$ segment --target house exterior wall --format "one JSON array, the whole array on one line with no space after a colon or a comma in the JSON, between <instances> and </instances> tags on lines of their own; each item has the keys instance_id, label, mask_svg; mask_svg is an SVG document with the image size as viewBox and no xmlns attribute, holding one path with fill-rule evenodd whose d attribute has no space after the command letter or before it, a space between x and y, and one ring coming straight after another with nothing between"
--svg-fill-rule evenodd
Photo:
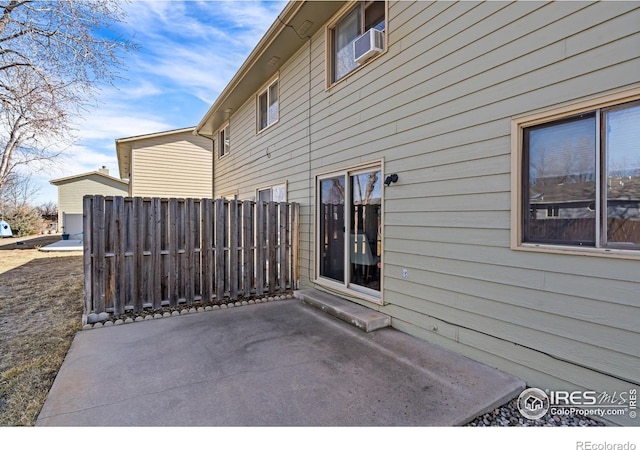
<instances>
[{"instance_id":1,"label":"house exterior wall","mask_svg":"<svg viewBox=\"0 0 640 450\"><path fill-rule=\"evenodd\" d=\"M240 199L255 198L255 187L288 182L288 200L301 203L300 258L303 287L313 285L315 176L381 159L384 174L397 173L400 181L384 189L382 307L354 296L350 299L391 315L394 328L436 343L521 377L531 386L553 389L588 389L613 393L640 387L640 279L640 255L628 259L546 252L535 253L511 250L511 118L640 86L640 2L593 3L589 2L400 2L389 2L388 52L327 90L325 78L325 31L318 32L280 69L280 122L257 135L255 94L230 119L231 151L225 158L214 157L215 196L237 194ZM626 416L619 423L637 424Z\"/></svg>"},{"instance_id":2,"label":"house exterior wall","mask_svg":"<svg viewBox=\"0 0 640 450\"><path fill-rule=\"evenodd\" d=\"M69 232L67 229L63 230L64 222L63 218L64 214L83 214L83 195L125 196L128 195L128 188L127 184L112 178L108 178L97 174L90 174L80 178L70 179L66 181L62 181L57 184L58 190L58 217L59 229L65 232Z\"/></svg>"},{"instance_id":3,"label":"house exterior wall","mask_svg":"<svg viewBox=\"0 0 640 450\"><path fill-rule=\"evenodd\" d=\"M211 198L213 186L211 140L200 136L194 136L191 131L178 134L169 134L141 140L133 143L131 162L130 195L138 197L148 197Z\"/></svg>"}]
</instances>

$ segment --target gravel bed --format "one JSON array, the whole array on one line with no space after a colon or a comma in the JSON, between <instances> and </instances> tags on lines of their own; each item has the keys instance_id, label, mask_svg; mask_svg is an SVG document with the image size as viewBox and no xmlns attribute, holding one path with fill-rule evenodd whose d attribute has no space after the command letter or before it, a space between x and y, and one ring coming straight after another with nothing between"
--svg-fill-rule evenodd
<instances>
[{"instance_id":1,"label":"gravel bed","mask_svg":"<svg viewBox=\"0 0 640 450\"><path fill-rule=\"evenodd\" d=\"M531 420L522 416L517 407L517 397L506 404L490 412L478 417L465 426L474 427L505 426L526 427L538 427L542 426L547 427L599 427L606 426L605 423L596 419L579 415L551 415L549 412L539 419L535 420Z\"/></svg>"},{"instance_id":2,"label":"gravel bed","mask_svg":"<svg viewBox=\"0 0 640 450\"><path fill-rule=\"evenodd\" d=\"M260 303L294 299L293 294L287 294L277 295L253 299L249 300L233 301L222 304L205 304L199 303L191 306L163 307L158 310L147 310L140 312L134 312L130 311L117 317L111 317L110 313L103 312L99 314L92 313L87 316L87 323L81 328L84 330L138 322L149 320L189 314L215 310L231 308Z\"/></svg>"}]
</instances>

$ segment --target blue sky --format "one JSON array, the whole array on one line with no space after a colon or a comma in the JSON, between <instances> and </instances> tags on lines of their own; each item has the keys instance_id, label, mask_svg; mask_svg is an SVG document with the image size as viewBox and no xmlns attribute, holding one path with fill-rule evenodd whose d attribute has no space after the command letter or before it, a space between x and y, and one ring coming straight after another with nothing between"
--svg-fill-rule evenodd
<instances>
[{"instance_id":1,"label":"blue sky","mask_svg":"<svg viewBox=\"0 0 640 450\"><path fill-rule=\"evenodd\" d=\"M57 189L49 184L49 180L92 171L105 164L110 170L110 174L118 176L114 139L193 126L198 123L284 7L287 1L237 1L206 0L202 1L135 0L123 5L128 13L127 22L117 26L115 30L128 37L140 47L138 51L124 57L120 78L111 86L101 86L96 106L89 109L75 124L77 140L52 167L34 174L34 184L38 191L33 201L36 205L49 201L57 202Z\"/></svg>"}]
</instances>

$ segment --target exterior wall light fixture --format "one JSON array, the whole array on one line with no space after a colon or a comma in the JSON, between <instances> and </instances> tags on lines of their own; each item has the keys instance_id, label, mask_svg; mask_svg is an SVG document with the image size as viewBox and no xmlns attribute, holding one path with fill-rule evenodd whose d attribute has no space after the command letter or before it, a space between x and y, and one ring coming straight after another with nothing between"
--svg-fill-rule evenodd
<instances>
[{"instance_id":1,"label":"exterior wall light fixture","mask_svg":"<svg viewBox=\"0 0 640 450\"><path fill-rule=\"evenodd\" d=\"M392 183L394 183L398 181L398 175L396 174L392 174L387 176L384 182L385 185L388 186Z\"/></svg>"}]
</instances>

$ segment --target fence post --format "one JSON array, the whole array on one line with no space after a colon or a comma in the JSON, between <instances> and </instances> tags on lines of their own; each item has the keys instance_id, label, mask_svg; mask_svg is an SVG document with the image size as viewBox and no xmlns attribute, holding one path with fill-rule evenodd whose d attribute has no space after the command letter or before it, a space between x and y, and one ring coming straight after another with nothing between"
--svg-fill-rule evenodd
<instances>
[{"instance_id":1,"label":"fence post","mask_svg":"<svg viewBox=\"0 0 640 450\"><path fill-rule=\"evenodd\" d=\"M213 225L212 212L212 200L208 199L202 199L201 202L202 207L201 210L201 251L202 277L201 281L202 289L202 301L206 303L212 301L212 266L212 253L211 242Z\"/></svg>"},{"instance_id":2,"label":"fence post","mask_svg":"<svg viewBox=\"0 0 640 450\"><path fill-rule=\"evenodd\" d=\"M124 222L124 197L114 197L114 207L115 231L114 236L115 240L114 251L115 265L114 276L118 278L115 281L114 304L114 315L120 315L124 313L124 308L126 285L125 258L125 245Z\"/></svg>"},{"instance_id":3,"label":"fence post","mask_svg":"<svg viewBox=\"0 0 640 450\"><path fill-rule=\"evenodd\" d=\"M105 250L105 212L104 197L100 195L95 195L93 203L92 233L94 237L93 242L93 268L92 272L93 296L93 312L98 313L104 312L105 308Z\"/></svg>"},{"instance_id":4,"label":"fence post","mask_svg":"<svg viewBox=\"0 0 640 450\"><path fill-rule=\"evenodd\" d=\"M286 291L286 287L288 279L288 261L287 257L288 253L288 230L289 222L288 205L285 203L278 203L279 211L279 234L278 238L279 248L279 265L278 270L279 290L282 292Z\"/></svg>"},{"instance_id":5,"label":"fence post","mask_svg":"<svg viewBox=\"0 0 640 450\"><path fill-rule=\"evenodd\" d=\"M268 293L273 294L276 289L276 278L277 256L277 226L278 220L277 207L277 203L269 202L267 206L268 213L267 217L268 221L267 227L268 241L267 251L268 267Z\"/></svg>"},{"instance_id":6,"label":"fence post","mask_svg":"<svg viewBox=\"0 0 640 450\"><path fill-rule=\"evenodd\" d=\"M234 301L238 299L238 283L239 279L238 268L238 231L240 224L238 220L238 200L229 200L229 229L228 233L229 237L229 292L230 300Z\"/></svg>"},{"instance_id":7,"label":"fence post","mask_svg":"<svg viewBox=\"0 0 640 450\"><path fill-rule=\"evenodd\" d=\"M146 222L146 218L143 207L143 199L137 196L134 201L134 225L136 231L134 241L134 259L135 257L134 270L135 288L133 302L134 310L142 311L144 290L143 277L142 278L144 263L143 259L144 245L144 223Z\"/></svg>"},{"instance_id":8,"label":"fence post","mask_svg":"<svg viewBox=\"0 0 640 450\"><path fill-rule=\"evenodd\" d=\"M194 202L192 198L185 199L184 218L185 216L184 229L185 234L184 245L184 263L183 267L184 281L184 297L188 306L192 306L195 296L195 278L194 270L195 266L194 261L194 242L195 240L193 235L195 231L194 216Z\"/></svg>"},{"instance_id":9,"label":"fence post","mask_svg":"<svg viewBox=\"0 0 640 450\"><path fill-rule=\"evenodd\" d=\"M264 223L265 221L265 211L264 202L258 201L256 204L256 240L255 244L256 262L255 270L256 272L256 295L261 297L264 293L265 256L265 244L266 240Z\"/></svg>"},{"instance_id":10,"label":"fence post","mask_svg":"<svg viewBox=\"0 0 640 450\"><path fill-rule=\"evenodd\" d=\"M291 288L294 289L299 289L299 247L300 209L300 205L294 202L291 206L293 211L292 218L291 233L292 237L291 262L292 271Z\"/></svg>"},{"instance_id":11,"label":"fence post","mask_svg":"<svg viewBox=\"0 0 640 450\"><path fill-rule=\"evenodd\" d=\"M84 277L84 306L82 318L82 326L87 325L87 315L93 310L93 282L92 278L93 272L92 267L93 261L92 248L93 226L92 228L93 208L93 196L85 195L83 198L83 255Z\"/></svg>"},{"instance_id":12,"label":"fence post","mask_svg":"<svg viewBox=\"0 0 640 450\"><path fill-rule=\"evenodd\" d=\"M216 217L215 250L215 267L216 303L220 304L223 302L225 290L225 251L226 221L226 210L225 205L226 201L223 199L218 199L216 202Z\"/></svg>"},{"instance_id":13,"label":"fence post","mask_svg":"<svg viewBox=\"0 0 640 450\"><path fill-rule=\"evenodd\" d=\"M254 247L254 217L253 212L255 205L255 203L251 201L245 201L243 204L243 227L242 232L243 244L242 273L243 277L242 282L244 298L248 298L251 296L252 286L254 278L254 265L253 261Z\"/></svg>"},{"instance_id":14,"label":"fence post","mask_svg":"<svg viewBox=\"0 0 640 450\"><path fill-rule=\"evenodd\" d=\"M169 303L170 307L175 307L177 304L177 300L179 295L178 288L178 263L177 255L178 251L177 230L177 199L171 198L169 201L169 264L170 268L168 272L169 279L168 288Z\"/></svg>"},{"instance_id":15,"label":"fence post","mask_svg":"<svg viewBox=\"0 0 640 450\"><path fill-rule=\"evenodd\" d=\"M152 227L148 232L150 236L150 244L151 258L150 263L152 272L151 277L153 285L150 291L152 295L152 299L150 299L154 309L158 309L161 307L162 293L161 276L162 272L161 263L161 211L159 198L153 198L150 205L151 209Z\"/></svg>"}]
</instances>

